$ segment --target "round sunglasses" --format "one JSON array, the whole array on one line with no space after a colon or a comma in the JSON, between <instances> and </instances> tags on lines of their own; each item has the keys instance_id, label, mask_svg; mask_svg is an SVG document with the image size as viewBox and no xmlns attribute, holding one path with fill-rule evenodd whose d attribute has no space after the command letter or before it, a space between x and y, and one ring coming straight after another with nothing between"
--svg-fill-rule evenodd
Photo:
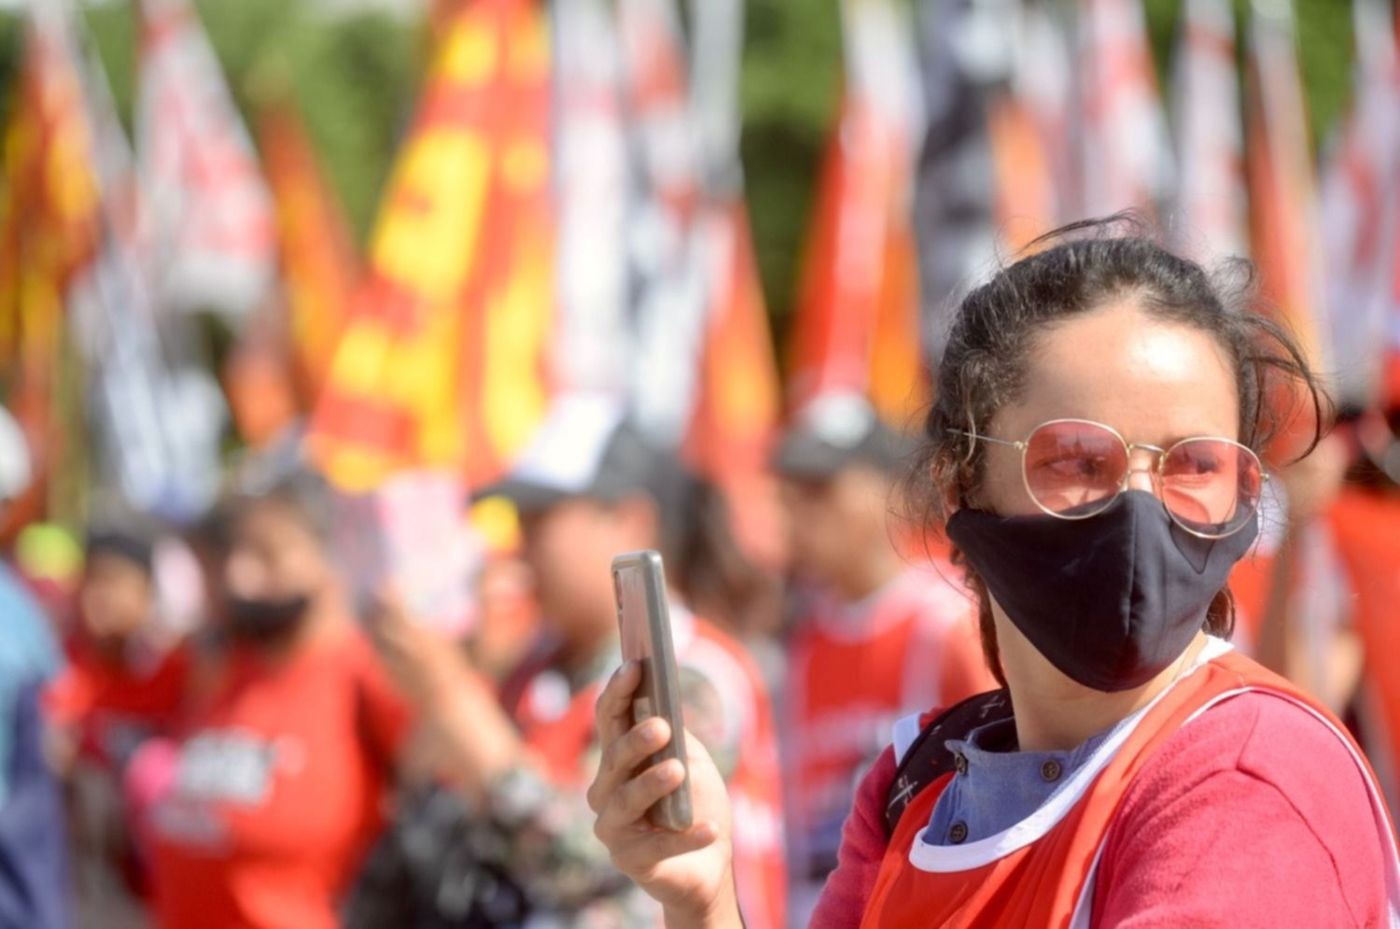
<instances>
[{"instance_id":1,"label":"round sunglasses","mask_svg":"<svg viewBox=\"0 0 1400 929\"><path fill-rule=\"evenodd\" d=\"M1023 482L1031 499L1047 514L1064 519L1086 519L1104 512L1127 487L1134 468L1130 465L1134 449L1155 455L1156 466L1149 470L1156 493L1170 517L1183 531L1210 540L1227 537L1244 528L1258 509L1262 489L1267 477L1256 454L1244 445L1222 437L1188 437L1166 448L1143 443L1129 443L1109 425L1081 419L1055 419L1036 426L1024 440L1012 441L955 429L949 431L981 441L1017 448L1021 456Z\"/></svg>"}]
</instances>

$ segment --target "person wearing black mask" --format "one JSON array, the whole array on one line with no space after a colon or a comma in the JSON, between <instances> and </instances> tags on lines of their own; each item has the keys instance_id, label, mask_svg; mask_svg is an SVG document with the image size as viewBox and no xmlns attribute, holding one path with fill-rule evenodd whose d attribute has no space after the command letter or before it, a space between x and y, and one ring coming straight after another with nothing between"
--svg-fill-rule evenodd
<instances>
[{"instance_id":1,"label":"person wearing black mask","mask_svg":"<svg viewBox=\"0 0 1400 929\"><path fill-rule=\"evenodd\" d=\"M894 725L893 744L864 778L811 926L823 927L1379 926L1400 919L1400 867L1389 816L1359 747L1324 705L1231 649L1228 571L1256 536L1263 473L1257 455L1279 423L1281 398L1301 395L1321 422L1324 403L1301 352L1287 332L1236 302L1248 292L1161 248L1119 219L1067 226L965 297L952 323L919 463L911 478L931 525L944 525L979 603L983 648L1002 688ZM681 783L677 764L645 761L671 734L631 725L626 711L639 674L629 665L613 678L597 705L604 755L593 789L598 832L618 865L667 906L668 926L738 927L728 854L731 812L697 742L689 740L694 828L676 835L648 827L643 811Z\"/></svg>"},{"instance_id":2,"label":"person wearing black mask","mask_svg":"<svg viewBox=\"0 0 1400 929\"><path fill-rule=\"evenodd\" d=\"M203 671L184 739L146 748L133 760L131 780L141 803L153 878L156 923L162 929L281 929L288 926L334 929L338 904L381 826L380 806L406 731L406 712L352 618L342 581L327 554L330 496L319 477L297 472L241 493L229 501L220 570L222 637L215 656Z\"/></svg>"}]
</instances>

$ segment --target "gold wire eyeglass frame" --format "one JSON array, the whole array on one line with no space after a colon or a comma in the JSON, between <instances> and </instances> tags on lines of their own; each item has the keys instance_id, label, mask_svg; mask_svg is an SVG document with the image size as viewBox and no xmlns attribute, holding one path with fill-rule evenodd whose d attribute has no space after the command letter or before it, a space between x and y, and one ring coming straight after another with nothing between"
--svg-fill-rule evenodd
<instances>
[{"instance_id":1,"label":"gold wire eyeglass frame","mask_svg":"<svg viewBox=\"0 0 1400 929\"><path fill-rule=\"evenodd\" d=\"M1100 428L1117 438L1125 450L1125 460L1131 461L1132 452L1137 448L1156 455L1156 463L1152 471L1157 477L1154 493L1172 521L1185 532L1200 538L1216 540L1226 538L1239 532L1248 522L1248 516L1232 529L1221 533L1210 533L1190 526L1172 511L1158 490L1165 483L1164 465L1171 452L1188 443L1200 441L1222 442L1241 450L1253 461L1260 475L1260 490L1271 477L1264 469L1256 453L1242 443L1219 436L1192 436L1181 439L1166 448L1146 443L1130 443L1112 426L1091 420L1072 418L1061 418L1042 422L1031 429L1024 440L1007 440L964 430L949 428L949 432L977 440L1018 449L1022 482L1029 498L1046 514L1057 518L1074 521L1092 518L1102 514L1128 487L1129 480L1136 469L1126 467L1123 477L1116 491L1103 499L1103 506L1090 513L1072 515L1055 511L1041 503L1030 485L1026 462L1026 456L1031 437L1042 428L1062 424L1077 424ZM1259 508L1256 500L1250 515Z\"/></svg>"}]
</instances>

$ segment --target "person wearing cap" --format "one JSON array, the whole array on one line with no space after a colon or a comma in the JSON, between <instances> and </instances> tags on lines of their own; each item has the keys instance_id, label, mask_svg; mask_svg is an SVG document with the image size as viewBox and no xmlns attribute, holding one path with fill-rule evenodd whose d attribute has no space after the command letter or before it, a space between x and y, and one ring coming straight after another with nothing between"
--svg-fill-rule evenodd
<instances>
[{"instance_id":1,"label":"person wearing cap","mask_svg":"<svg viewBox=\"0 0 1400 929\"><path fill-rule=\"evenodd\" d=\"M789 639L781 730L788 816L791 924L803 927L835 862L843 824L859 775L880 753L894 720L929 706L953 704L996 685L985 665L977 638L975 607L947 560L914 558L912 545L902 548L889 516L898 494L899 477L911 451L906 439L881 421L864 398L846 393L820 397L799 412L779 443L773 466L781 478L798 604Z\"/></svg>"},{"instance_id":2,"label":"person wearing cap","mask_svg":"<svg viewBox=\"0 0 1400 929\"><path fill-rule=\"evenodd\" d=\"M393 778L411 718L352 614L343 580L328 554L332 499L325 481L308 471L242 474L218 524L216 594L210 640L201 652L185 718L176 740L150 740L128 766L127 788L152 876L155 925L162 929L338 929L339 906L383 825L382 803Z\"/></svg>"},{"instance_id":3,"label":"person wearing cap","mask_svg":"<svg viewBox=\"0 0 1400 929\"><path fill-rule=\"evenodd\" d=\"M65 929L69 924L67 893L68 868L65 824L59 788L45 757L41 691L61 669L61 655L49 619L16 573L0 558L0 929ZM33 477L28 446L18 423L0 406L0 523L4 522L8 505L28 488Z\"/></svg>"},{"instance_id":4,"label":"person wearing cap","mask_svg":"<svg viewBox=\"0 0 1400 929\"><path fill-rule=\"evenodd\" d=\"M500 836L495 854L503 871L520 886L535 916L572 925L654 925L659 914L654 904L621 879L594 834L585 790L599 759L592 713L599 689L621 659L610 560L621 552L653 548L670 557L683 548L685 528L677 518L687 479L677 462L653 448L608 402L593 398L566 398L550 415L510 475L481 493L511 499L521 514L522 557L533 574L544 634L499 694L456 653L392 605L375 625L382 647L439 737L451 780L480 814L480 827ZM785 891L778 768L769 704L759 673L740 645L673 600L672 621L687 718L713 758L744 814L734 842L740 889L752 929L780 929Z\"/></svg>"}]
</instances>

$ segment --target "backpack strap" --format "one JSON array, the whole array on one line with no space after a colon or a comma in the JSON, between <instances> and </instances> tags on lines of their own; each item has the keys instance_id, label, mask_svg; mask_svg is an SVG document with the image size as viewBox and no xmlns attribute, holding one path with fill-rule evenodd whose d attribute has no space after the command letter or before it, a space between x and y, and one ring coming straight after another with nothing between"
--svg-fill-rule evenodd
<instances>
[{"instance_id":1,"label":"backpack strap","mask_svg":"<svg viewBox=\"0 0 1400 929\"><path fill-rule=\"evenodd\" d=\"M973 696L940 713L925 725L896 759L898 767L886 797L884 817L887 837L892 837L903 813L914 797L940 778L956 769L954 754L945 746L947 741L965 738L972 730L992 722L1012 718L1012 708L1008 692L1002 689Z\"/></svg>"}]
</instances>

